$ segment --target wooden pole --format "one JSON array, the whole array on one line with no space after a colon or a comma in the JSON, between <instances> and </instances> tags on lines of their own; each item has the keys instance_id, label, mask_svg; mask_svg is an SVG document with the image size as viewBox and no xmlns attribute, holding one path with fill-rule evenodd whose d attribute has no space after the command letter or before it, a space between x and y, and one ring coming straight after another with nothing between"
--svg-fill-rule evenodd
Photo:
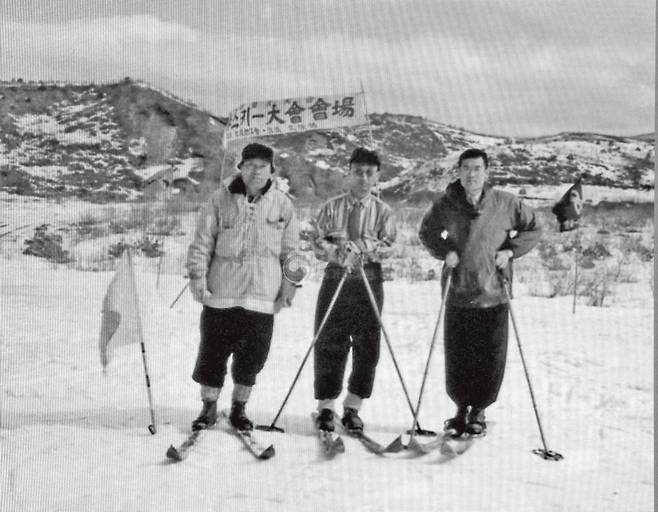
<instances>
[{"instance_id":1,"label":"wooden pole","mask_svg":"<svg viewBox=\"0 0 658 512\"><path fill-rule=\"evenodd\" d=\"M153 435L156 433L156 423L153 404L150 381L146 356L143 329L141 320L141 316L138 303L136 303L138 327L143 365L145 374L145 378L147 390L151 422L148 427L149 432ZM128 255L130 271L130 275L132 282L133 290L137 291L133 264L130 252L128 249Z\"/></svg>"},{"instance_id":2,"label":"wooden pole","mask_svg":"<svg viewBox=\"0 0 658 512\"><path fill-rule=\"evenodd\" d=\"M577 296L578 276L579 258L580 248L580 229L578 226L576 229L576 241L575 245L574 266L574 282L573 297L572 314L575 314L576 310L576 300Z\"/></svg>"},{"instance_id":3,"label":"wooden pole","mask_svg":"<svg viewBox=\"0 0 658 512\"><path fill-rule=\"evenodd\" d=\"M368 111L365 92L362 81L360 81L361 91L363 102L364 110L368 124L370 143L371 148L374 149L374 142L372 132L372 128Z\"/></svg>"}]
</instances>

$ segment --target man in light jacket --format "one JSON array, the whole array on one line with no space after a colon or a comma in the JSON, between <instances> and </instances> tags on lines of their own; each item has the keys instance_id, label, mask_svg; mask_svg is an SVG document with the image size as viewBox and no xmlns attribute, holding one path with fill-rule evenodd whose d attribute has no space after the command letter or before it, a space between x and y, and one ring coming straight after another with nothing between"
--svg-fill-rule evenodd
<instances>
[{"instance_id":1,"label":"man in light jacket","mask_svg":"<svg viewBox=\"0 0 658 512\"><path fill-rule=\"evenodd\" d=\"M287 279L282 272L282 265L298 249L299 229L291 198L278 188L274 179L273 152L269 147L254 143L244 147L239 165L240 173L225 180L200 212L193 242L189 247L186 265L190 279L190 287L195 300L203 304L200 323L201 341L192 378L201 385L202 411L192 426L193 430L208 428L217 421L217 401L225 380L228 357L233 354L231 373L234 384L229 422L238 430L252 430L254 425L245 414L245 406L258 373L262 370L268 355L273 329L274 316L281 308L290 306L299 285Z\"/></svg>"},{"instance_id":2,"label":"man in light jacket","mask_svg":"<svg viewBox=\"0 0 658 512\"><path fill-rule=\"evenodd\" d=\"M468 149L461 154L459 160L459 180L451 184L440 194L422 220L419 234L420 240L433 256L444 261L442 280L444 287L448 273L452 272L452 284L448 294L445 312L444 339L447 393L457 406L457 414L445 422L445 431L453 435L483 435L486 431L485 408L496 401L505 370L508 333L508 300L503 287L504 274L511 275L511 260L523 256L537 244L541 236L541 228L534 211L513 195L493 188L487 183L488 171L488 158L486 152L476 149Z\"/></svg>"}]
</instances>

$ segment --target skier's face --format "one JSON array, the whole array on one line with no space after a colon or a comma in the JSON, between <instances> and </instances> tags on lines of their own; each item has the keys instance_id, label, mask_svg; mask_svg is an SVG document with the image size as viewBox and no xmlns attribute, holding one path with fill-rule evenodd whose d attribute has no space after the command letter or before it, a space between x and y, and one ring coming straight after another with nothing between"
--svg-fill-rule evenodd
<instances>
[{"instance_id":1,"label":"skier's face","mask_svg":"<svg viewBox=\"0 0 658 512\"><path fill-rule=\"evenodd\" d=\"M470 158L463 160L461 165L459 168L459 175L460 181L468 196L474 196L480 194L488 176L488 169L482 157L478 157L476 158Z\"/></svg>"},{"instance_id":2,"label":"skier's face","mask_svg":"<svg viewBox=\"0 0 658 512\"><path fill-rule=\"evenodd\" d=\"M377 165L353 162L355 163L350 164L349 185L350 190L353 195L358 198L365 197L371 190L378 180L379 172Z\"/></svg>"},{"instance_id":3,"label":"skier's face","mask_svg":"<svg viewBox=\"0 0 658 512\"><path fill-rule=\"evenodd\" d=\"M271 175L271 166L269 161L261 159L250 159L245 161L240 168L242 178L245 184L247 189L250 194L255 194L263 188L266 184Z\"/></svg>"}]
</instances>

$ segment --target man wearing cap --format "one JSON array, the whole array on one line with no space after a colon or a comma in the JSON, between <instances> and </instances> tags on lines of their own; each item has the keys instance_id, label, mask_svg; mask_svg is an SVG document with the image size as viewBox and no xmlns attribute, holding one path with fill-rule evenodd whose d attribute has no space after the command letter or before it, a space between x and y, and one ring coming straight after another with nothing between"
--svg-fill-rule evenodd
<instances>
[{"instance_id":1,"label":"man wearing cap","mask_svg":"<svg viewBox=\"0 0 658 512\"><path fill-rule=\"evenodd\" d=\"M433 256L444 261L442 281L444 287L449 272L452 277L445 310L444 340L447 393L457 406L457 414L445 422L444 430L451 435L484 435L486 429L485 408L496 401L505 370L508 335L508 299L503 287L503 275L511 271L511 260L521 257L533 248L541 238L541 226L533 210L512 194L495 189L488 184L488 156L483 150L469 148L459 156L459 179L449 185L437 198L422 220L418 238Z\"/></svg>"},{"instance_id":2,"label":"man wearing cap","mask_svg":"<svg viewBox=\"0 0 658 512\"><path fill-rule=\"evenodd\" d=\"M316 333L343 275L348 272L348 277L317 341L314 350L314 390L318 405L317 427L322 430L334 431L335 402L341 392L348 353L352 347L352 369L348 383L348 391L343 403L342 424L349 430L362 430L364 425L358 413L363 400L371 396L380 349L380 326L368 296L367 290L356 265L362 264L380 312L383 305L383 284L381 260L391 255L396 234L396 230L390 207L370 192L378 180L381 162L377 154L365 148L356 148L352 154L349 162L348 191L324 203L314 221L313 248L318 259L328 261L317 301L315 321Z\"/></svg>"},{"instance_id":3,"label":"man wearing cap","mask_svg":"<svg viewBox=\"0 0 658 512\"><path fill-rule=\"evenodd\" d=\"M278 189L274 179L273 152L269 147L254 143L244 147L238 168L240 172L224 181L200 212L193 241L188 250L186 267L190 278L190 288L195 300L203 304L200 323L201 340L192 378L201 385L202 411L192 426L193 430L208 428L217 421L217 401L225 380L228 357L233 354L231 372L234 385L229 421L238 430L251 430L254 426L245 413L245 406L257 375L263 368L270 348L274 316L280 309L291 305L297 285L284 277L281 265L298 249L299 229L292 202L285 192Z\"/></svg>"}]
</instances>

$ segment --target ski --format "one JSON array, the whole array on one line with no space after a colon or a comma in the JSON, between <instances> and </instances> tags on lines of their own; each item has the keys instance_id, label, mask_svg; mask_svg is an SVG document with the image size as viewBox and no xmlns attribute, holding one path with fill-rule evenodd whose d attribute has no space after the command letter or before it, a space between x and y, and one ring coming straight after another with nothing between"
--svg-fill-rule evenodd
<instances>
[{"instance_id":1,"label":"ski","mask_svg":"<svg viewBox=\"0 0 658 512\"><path fill-rule=\"evenodd\" d=\"M383 455L385 452L385 447L378 442L371 438L362 431L360 430L353 430L343 429L349 436L359 440L362 445L368 450L373 453L377 455Z\"/></svg>"},{"instance_id":2,"label":"ski","mask_svg":"<svg viewBox=\"0 0 658 512\"><path fill-rule=\"evenodd\" d=\"M203 431L208 429L204 429L200 430L197 430L188 435L184 442L177 447L171 444L166 453L167 458L172 461L177 462L183 461L188 456L191 449L197 442Z\"/></svg>"},{"instance_id":3,"label":"ski","mask_svg":"<svg viewBox=\"0 0 658 512\"><path fill-rule=\"evenodd\" d=\"M419 454L429 454L439 448L441 452L446 451L451 451L451 446L448 442L450 437L442 433L439 433L436 438L431 441L424 443L416 442L413 447Z\"/></svg>"},{"instance_id":4,"label":"ski","mask_svg":"<svg viewBox=\"0 0 658 512\"><path fill-rule=\"evenodd\" d=\"M316 428L316 430L322 447L323 453L327 458L332 458L339 453L344 453L345 449L344 444L340 436L337 435L333 432ZM315 427L316 424L317 413L312 413L312 419Z\"/></svg>"},{"instance_id":5,"label":"ski","mask_svg":"<svg viewBox=\"0 0 658 512\"><path fill-rule=\"evenodd\" d=\"M267 460L275 455L275 450L273 445L265 446L260 443L253 435L251 431L240 431L229 425L230 433L234 433L243 443L253 456L261 460ZM191 450L198 442L205 431L214 427L210 426L209 428L192 431L184 441L179 446L170 445L166 453L167 458L173 462L181 462L187 458ZM227 419L227 415L223 410L219 416L223 419Z\"/></svg>"},{"instance_id":6,"label":"ski","mask_svg":"<svg viewBox=\"0 0 658 512\"><path fill-rule=\"evenodd\" d=\"M482 436L473 436L463 435L458 437L448 436L445 437L445 441L440 448L440 455L439 463L444 463L454 459L464 453L473 445L476 438Z\"/></svg>"},{"instance_id":7,"label":"ski","mask_svg":"<svg viewBox=\"0 0 658 512\"><path fill-rule=\"evenodd\" d=\"M273 445L271 444L267 446L259 442L257 438L254 436L252 431L244 430L238 430L229 424L230 431L238 437L253 456L260 460L267 460L271 458L275 455L275 450ZM228 420L228 413L222 410L221 415L224 419Z\"/></svg>"},{"instance_id":8,"label":"ski","mask_svg":"<svg viewBox=\"0 0 658 512\"><path fill-rule=\"evenodd\" d=\"M275 455L275 450L272 444L266 446L260 443L253 435L252 431L241 431L233 428L233 432L239 437L250 452L255 457L260 460L267 460L271 458Z\"/></svg>"},{"instance_id":9,"label":"ski","mask_svg":"<svg viewBox=\"0 0 658 512\"><path fill-rule=\"evenodd\" d=\"M339 453L344 453L345 449L344 444L341 438L332 432L318 429L317 431L319 436L320 441L323 449L323 454L328 458L332 458Z\"/></svg>"},{"instance_id":10,"label":"ski","mask_svg":"<svg viewBox=\"0 0 658 512\"><path fill-rule=\"evenodd\" d=\"M485 437L493 424L493 422L489 422L489 427L483 434L475 435L470 435L466 433L458 436L447 434L445 434L445 441L440 450L441 456L439 460L439 463L447 462L463 454L472 447L476 439Z\"/></svg>"},{"instance_id":11,"label":"ski","mask_svg":"<svg viewBox=\"0 0 658 512\"><path fill-rule=\"evenodd\" d=\"M434 443L438 443L437 446L440 446L440 438L423 444L419 443L414 436L411 436L407 434L401 434L384 449L384 453L398 453L404 451L421 456L419 455L424 455L430 452Z\"/></svg>"}]
</instances>

